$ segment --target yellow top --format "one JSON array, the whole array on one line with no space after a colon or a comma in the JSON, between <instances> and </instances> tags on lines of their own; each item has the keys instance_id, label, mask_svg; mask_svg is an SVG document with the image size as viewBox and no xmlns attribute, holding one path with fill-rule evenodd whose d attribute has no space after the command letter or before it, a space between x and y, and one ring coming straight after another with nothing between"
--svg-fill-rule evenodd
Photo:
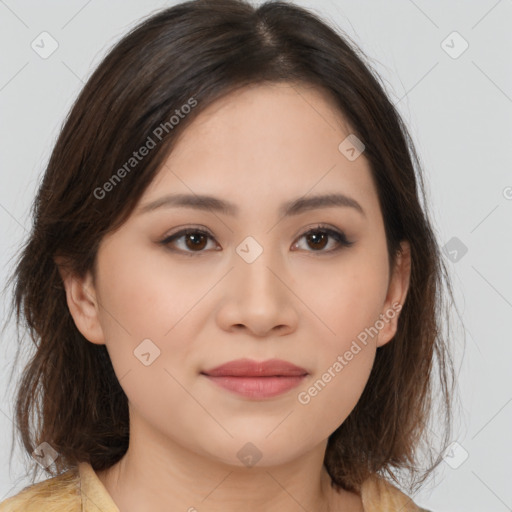
<instances>
[{"instance_id":1,"label":"yellow top","mask_svg":"<svg viewBox=\"0 0 512 512\"><path fill-rule=\"evenodd\" d=\"M31 485L24 488L17 494L0 503L0 512L120 512L117 506L90 464L86 462L80 462L77 469L69 470L59 475ZM365 512L431 512L417 506L410 498L386 480L377 475L363 482L361 490L361 496Z\"/></svg>"}]
</instances>

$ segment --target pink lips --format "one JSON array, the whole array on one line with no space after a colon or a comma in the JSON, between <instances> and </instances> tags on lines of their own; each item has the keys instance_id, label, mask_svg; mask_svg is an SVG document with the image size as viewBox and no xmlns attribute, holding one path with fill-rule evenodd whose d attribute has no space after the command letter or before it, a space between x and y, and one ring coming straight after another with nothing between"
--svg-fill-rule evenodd
<instances>
[{"instance_id":1,"label":"pink lips","mask_svg":"<svg viewBox=\"0 0 512 512\"><path fill-rule=\"evenodd\" d=\"M248 359L238 359L205 371L201 373L223 388L241 395L252 398L267 398L281 394L297 386L308 373L305 369L283 360L275 359L259 362Z\"/></svg>"}]
</instances>

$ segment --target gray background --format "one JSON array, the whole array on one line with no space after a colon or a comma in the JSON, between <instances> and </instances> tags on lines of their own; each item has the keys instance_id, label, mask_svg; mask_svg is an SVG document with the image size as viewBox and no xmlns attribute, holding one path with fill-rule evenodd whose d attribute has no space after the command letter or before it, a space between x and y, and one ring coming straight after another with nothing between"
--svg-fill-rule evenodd
<instances>
[{"instance_id":1,"label":"gray background","mask_svg":"<svg viewBox=\"0 0 512 512\"><path fill-rule=\"evenodd\" d=\"M447 254L446 261L452 272L458 306L462 314L466 335L466 349L461 331L452 339L462 405L453 440L461 445L440 466L430 484L413 497L418 504L436 511L512 511L512 487L510 483L512 404L512 381L509 367L512 356L510 320L512 316L512 176L509 153L511 141L512 120L512 1L454 1L398 0L386 1L311 0L294 2L312 9L347 32L371 59L410 128L425 169L433 222L441 244L457 250L458 260ZM0 68L0 229L0 286L4 286L13 256L30 229L29 207L63 120L83 84L107 50L139 20L154 11L178 2L150 1L30 1L0 0L0 38L2 61ZM12 385L7 381L15 344L12 327L2 336L0 355L0 458L0 500L17 492L27 483L21 451L17 447L10 470L9 461L12 427ZM60 46L48 59L42 59L30 46L43 30L49 32ZM470 46L459 56L463 41L449 35L456 30ZM5 311L7 298L1 297L0 306ZM468 251L461 257L463 245Z\"/></svg>"}]
</instances>

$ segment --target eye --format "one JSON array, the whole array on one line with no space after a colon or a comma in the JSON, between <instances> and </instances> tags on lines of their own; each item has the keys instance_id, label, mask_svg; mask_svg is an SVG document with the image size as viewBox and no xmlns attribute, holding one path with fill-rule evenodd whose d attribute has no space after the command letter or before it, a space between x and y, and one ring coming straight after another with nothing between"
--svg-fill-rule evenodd
<instances>
[{"instance_id":1,"label":"eye","mask_svg":"<svg viewBox=\"0 0 512 512\"><path fill-rule=\"evenodd\" d=\"M165 246L169 246L175 242L183 239L185 249L181 248L176 249L169 247L169 249L178 252L189 253L188 255L194 255L190 253L198 252L196 253L204 252L203 250L207 244L208 238L213 240L213 236L208 232L201 229L193 228L187 228L169 236L159 243Z\"/></svg>"},{"instance_id":2,"label":"eye","mask_svg":"<svg viewBox=\"0 0 512 512\"><path fill-rule=\"evenodd\" d=\"M299 240L305 237L307 242L315 250L307 252L325 252L330 253L339 250L343 247L349 247L353 245L355 241L348 241L344 233L339 231L322 225L318 225L302 234ZM338 245L333 248L335 249L323 250L328 244L329 238L334 239ZM297 247L299 243L295 243L292 247Z\"/></svg>"},{"instance_id":3,"label":"eye","mask_svg":"<svg viewBox=\"0 0 512 512\"><path fill-rule=\"evenodd\" d=\"M177 232L167 237L158 243L169 248L169 250L186 254L191 256L197 253L205 252L204 250L208 245L208 240L215 240L209 232L202 229L194 228L188 228ZM329 253L339 250L343 247L351 247L355 242L348 240L343 232L322 225L318 225L302 234L299 239L305 238L307 242L314 250L306 252L325 252ZM329 239L333 239L337 245L329 250L322 250L328 245ZM173 245L180 245L176 243L182 240L183 246L176 248L169 246ZM292 247L295 248L299 245L297 241ZM213 250L221 250L217 248Z\"/></svg>"}]
</instances>

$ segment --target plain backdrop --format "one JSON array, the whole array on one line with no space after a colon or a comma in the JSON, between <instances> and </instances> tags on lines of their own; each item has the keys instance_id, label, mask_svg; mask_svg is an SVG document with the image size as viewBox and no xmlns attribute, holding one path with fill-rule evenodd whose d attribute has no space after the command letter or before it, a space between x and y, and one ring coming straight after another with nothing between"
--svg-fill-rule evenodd
<instances>
[{"instance_id":1,"label":"plain backdrop","mask_svg":"<svg viewBox=\"0 0 512 512\"><path fill-rule=\"evenodd\" d=\"M512 407L512 382L510 366L512 358L512 171L510 155L512 128L512 1L394 0L388 1L304 0L293 3L310 8L348 34L364 51L386 83L390 95L411 130L425 170L432 219L450 270L465 331L466 347L461 333L453 341L462 408L456 419L455 449L436 471L434 480L413 497L418 504L437 512L497 512L512 510L512 488L510 482ZM29 208L63 120L83 84L111 46L146 15L178 2L122 0L70 0L66 1L0 0L0 39L2 59L0 69L0 229L0 286L4 286L14 255L31 229ZM13 421L13 385L7 381L15 347L14 329L9 328L1 339L0 362L0 457L0 500L19 491L27 483L20 449L16 448L11 468L9 462ZM43 59L30 45L45 31L59 44L53 54ZM4 315L9 297L2 296L0 306Z\"/></svg>"}]
</instances>

